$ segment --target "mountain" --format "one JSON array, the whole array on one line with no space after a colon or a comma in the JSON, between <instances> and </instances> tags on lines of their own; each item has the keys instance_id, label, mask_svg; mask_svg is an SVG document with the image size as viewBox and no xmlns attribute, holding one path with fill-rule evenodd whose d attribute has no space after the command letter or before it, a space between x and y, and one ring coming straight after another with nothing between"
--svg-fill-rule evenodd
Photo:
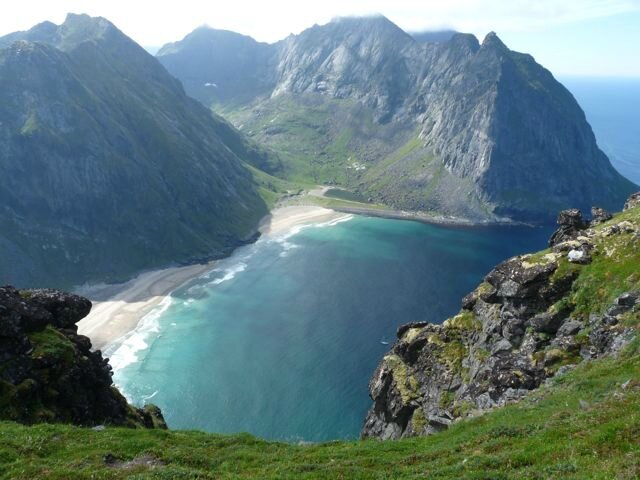
<instances>
[{"instance_id":1,"label":"mountain","mask_svg":"<svg viewBox=\"0 0 640 480\"><path fill-rule=\"evenodd\" d=\"M423 43L444 43L448 41L455 35L460 32L453 30L440 30L438 31L434 31L412 32L411 35L416 41Z\"/></svg>"},{"instance_id":2,"label":"mountain","mask_svg":"<svg viewBox=\"0 0 640 480\"><path fill-rule=\"evenodd\" d=\"M192 96L207 105L218 103L223 104L232 102L239 103L249 101L256 96L267 93L273 87L273 80L270 76L269 68L272 52L269 45L257 42L249 37L225 30L214 30L207 27L201 27L189 34L181 42L164 45L156 54L168 70L173 72L182 71L181 80ZM187 58L180 54L184 47L194 53Z\"/></svg>"},{"instance_id":3,"label":"mountain","mask_svg":"<svg viewBox=\"0 0 640 480\"><path fill-rule=\"evenodd\" d=\"M187 92L222 113L257 142L279 152L282 162L268 172L291 180L340 185L374 201L400 209L462 217L478 221L508 220L550 222L557 211L572 206L588 209L593 203L616 209L636 187L617 173L599 147L585 116L572 95L530 56L509 50L493 32L480 44L472 34L454 34L445 42L426 42L411 36L384 17L341 18L321 26L317 25L269 46L244 37L204 27L160 51L157 58L186 85ZM235 91L232 99L202 95L203 85L229 82L232 71L244 72L235 80L250 83L242 92ZM260 61L226 60L226 48L259 55ZM253 75L261 79L259 88Z\"/></svg>"},{"instance_id":4,"label":"mountain","mask_svg":"<svg viewBox=\"0 0 640 480\"><path fill-rule=\"evenodd\" d=\"M594 220L585 222L578 209L561 212L558 218L559 229L552 236L549 249L508 259L495 267L478 287L463 299L461 312L439 324L420 322L401 326L397 332L398 341L384 357L371 379L369 389L374 403L367 415L361 436L388 439L431 434L447 429L454 421L475 416L530 396L531 391L574 368L581 363L618 355L636 338L640 311L640 242L640 193L636 193L628 201L623 212L614 217L600 209L594 209Z\"/></svg>"},{"instance_id":5,"label":"mountain","mask_svg":"<svg viewBox=\"0 0 640 480\"><path fill-rule=\"evenodd\" d=\"M229 124L186 95L181 85L152 57L105 19L70 14L62 25L47 23L0 39L0 164L4 175L0 176L0 245L4 254L0 262L0 280L31 286L44 285L68 286L88 281L119 281L142 269L221 256L253 235L257 222L268 211L244 162L260 163L264 155Z\"/></svg>"}]
</instances>

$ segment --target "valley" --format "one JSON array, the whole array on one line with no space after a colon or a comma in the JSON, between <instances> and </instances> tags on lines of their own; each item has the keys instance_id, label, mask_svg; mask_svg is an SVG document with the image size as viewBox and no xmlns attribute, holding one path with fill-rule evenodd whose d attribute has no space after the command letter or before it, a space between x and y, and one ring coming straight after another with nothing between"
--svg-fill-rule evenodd
<instances>
[{"instance_id":1,"label":"valley","mask_svg":"<svg viewBox=\"0 0 640 480\"><path fill-rule=\"evenodd\" d=\"M228 29L200 26L182 38L172 28L173 41L153 50L136 42L134 5L120 28L104 17L69 13L59 24L48 21L0 37L0 479L61 478L636 478L640 473L638 438L640 396L640 145L638 141L640 84L636 80L555 76L537 57L513 50L493 31L463 33L454 28L431 31L405 30L383 15L338 16L266 43ZM259 22L275 28L272 12ZM144 20L153 29L162 17Z\"/></svg>"}]
</instances>

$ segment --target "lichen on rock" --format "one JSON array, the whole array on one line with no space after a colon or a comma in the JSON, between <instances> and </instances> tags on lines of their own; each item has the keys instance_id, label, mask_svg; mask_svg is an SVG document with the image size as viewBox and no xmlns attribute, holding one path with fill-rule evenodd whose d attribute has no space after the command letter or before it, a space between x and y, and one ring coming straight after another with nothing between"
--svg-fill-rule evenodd
<instances>
[{"instance_id":1,"label":"lichen on rock","mask_svg":"<svg viewBox=\"0 0 640 480\"><path fill-rule=\"evenodd\" d=\"M362 437L395 438L436 433L455 421L469 415L475 415L520 399L552 377L585 360L615 354L631 341L640 322L640 250L640 202L634 203L640 196L633 195L624 214L606 220L607 214L595 209L594 221L586 223L578 210L562 212L559 220L560 226L550 242L551 248L540 253L513 257L496 266L476 289L463 299L461 312L440 324L416 323L398 328L398 341L381 363L369 388L373 404L368 413L361 433Z\"/></svg>"}]
</instances>

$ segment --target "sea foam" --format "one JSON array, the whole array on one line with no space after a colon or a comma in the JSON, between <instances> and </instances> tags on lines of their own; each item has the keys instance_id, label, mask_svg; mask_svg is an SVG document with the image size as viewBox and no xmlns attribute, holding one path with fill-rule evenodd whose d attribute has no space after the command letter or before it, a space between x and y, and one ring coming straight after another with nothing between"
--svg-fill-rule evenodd
<instances>
[{"instance_id":1,"label":"sea foam","mask_svg":"<svg viewBox=\"0 0 640 480\"><path fill-rule=\"evenodd\" d=\"M114 373L137 361L140 352L148 348L151 336L157 336L160 331L159 319L162 315L171 305L173 301L172 296L168 296L163 299L159 305L141 319L136 328L111 344L105 350L105 356L109 357L109 361Z\"/></svg>"}]
</instances>

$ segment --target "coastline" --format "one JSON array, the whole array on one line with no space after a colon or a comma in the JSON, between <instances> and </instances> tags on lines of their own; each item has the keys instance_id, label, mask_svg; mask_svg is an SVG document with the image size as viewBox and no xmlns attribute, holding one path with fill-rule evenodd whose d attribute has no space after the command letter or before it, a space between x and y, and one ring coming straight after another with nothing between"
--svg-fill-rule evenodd
<instances>
[{"instance_id":1,"label":"coastline","mask_svg":"<svg viewBox=\"0 0 640 480\"><path fill-rule=\"evenodd\" d=\"M122 284L83 287L78 293L88 297L94 303L90 314L78 323L78 333L90 337L94 349L102 350L116 343L136 328L144 317L156 308L175 290L191 280L211 271L215 268L215 260L204 264L165 268L142 273L136 277ZM268 237L280 235L298 226L303 225L331 221L345 216L345 214L326 208L315 206L284 206L275 209L261 220L258 229L261 235Z\"/></svg>"},{"instance_id":2,"label":"coastline","mask_svg":"<svg viewBox=\"0 0 640 480\"><path fill-rule=\"evenodd\" d=\"M402 220L413 221L434 225L456 227L469 227L473 228L478 227L507 226L522 226L533 227L534 225L527 223L514 221L509 219L499 220L488 220L484 221L472 220L460 217L456 217L438 216L423 214L416 212L397 210L386 210L362 207L344 207L338 206L333 208L337 212L373 217Z\"/></svg>"},{"instance_id":3,"label":"coastline","mask_svg":"<svg viewBox=\"0 0 640 480\"><path fill-rule=\"evenodd\" d=\"M174 291L191 280L215 269L216 261L206 263L160 269L142 273L127 282L119 284L84 286L77 292L94 302L90 314L78 323L78 333L87 336L91 339L94 349L104 350L117 344L131 332L137 328L143 318L159 306ZM267 238L285 234L299 226L332 221L352 214L384 218L415 221L443 226L474 227L503 225L507 226L524 225L513 222L475 222L463 219L422 215L414 212L372 209L347 206L333 206L329 208L316 205L288 205L284 203L277 207L261 220L257 229L260 235ZM325 192L319 190L320 196Z\"/></svg>"}]
</instances>

